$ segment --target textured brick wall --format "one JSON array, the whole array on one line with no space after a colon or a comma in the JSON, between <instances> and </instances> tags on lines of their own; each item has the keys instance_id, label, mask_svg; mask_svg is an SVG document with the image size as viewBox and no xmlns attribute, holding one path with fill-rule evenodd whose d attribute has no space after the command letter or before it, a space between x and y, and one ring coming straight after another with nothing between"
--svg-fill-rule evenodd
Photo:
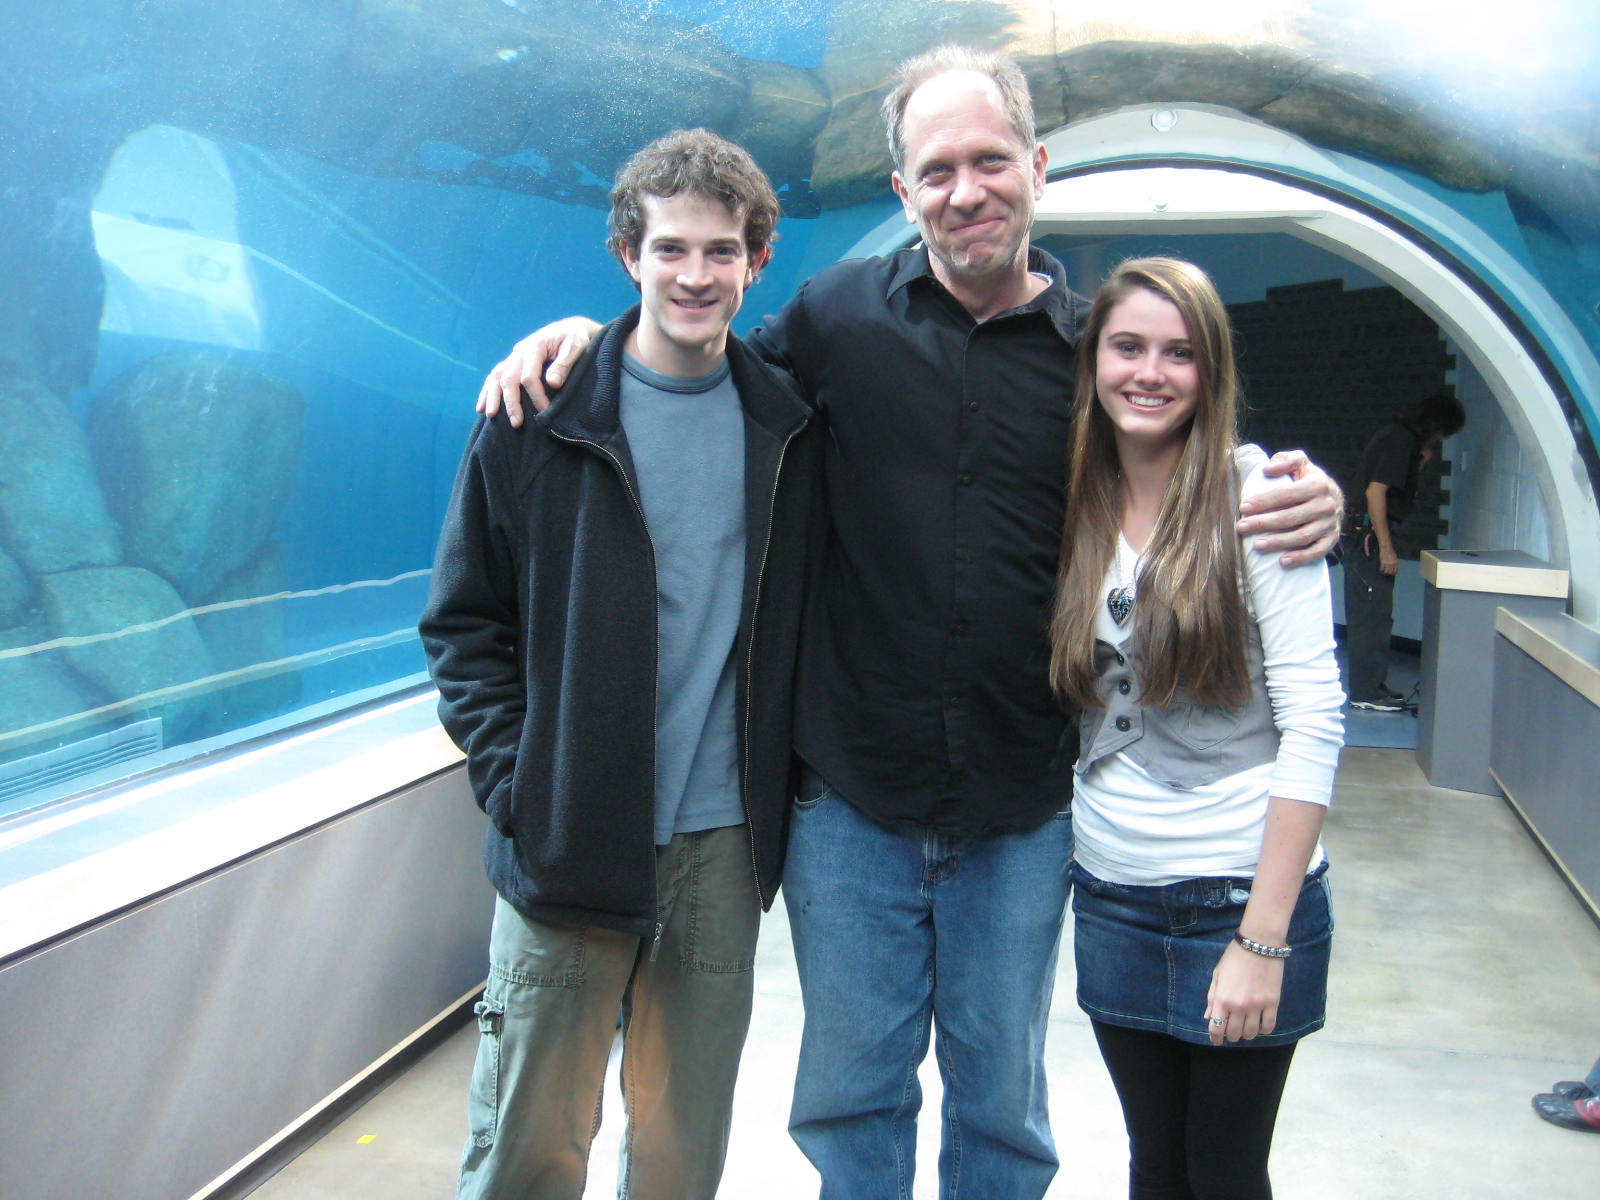
<instances>
[{"instance_id":1,"label":"textured brick wall","mask_svg":"<svg viewBox=\"0 0 1600 1200\"><path fill-rule=\"evenodd\" d=\"M1359 487L1354 477L1362 448L1371 434L1421 397L1445 387L1454 362L1435 322L1393 288L1385 287L1346 291L1340 279L1268 289L1266 300L1230 306L1246 403L1243 424L1245 437L1272 450L1301 447L1352 493ZM1435 459L1424 473L1415 509L1396 537L1403 557L1415 557L1419 549L1435 547L1448 525L1439 515L1450 464Z\"/></svg>"}]
</instances>

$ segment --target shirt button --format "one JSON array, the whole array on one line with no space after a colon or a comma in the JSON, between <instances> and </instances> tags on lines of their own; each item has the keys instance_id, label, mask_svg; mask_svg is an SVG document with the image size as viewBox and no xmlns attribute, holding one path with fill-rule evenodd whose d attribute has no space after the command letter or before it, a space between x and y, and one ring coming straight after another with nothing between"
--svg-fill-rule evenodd
<instances>
[{"instance_id":1,"label":"shirt button","mask_svg":"<svg viewBox=\"0 0 1600 1200\"><path fill-rule=\"evenodd\" d=\"M1131 690L1131 683L1127 680L1121 680L1118 684L1118 690L1120 694L1127 695Z\"/></svg>"},{"instance_id":2,"label":"shirt button","mask_svg":"<svg viewBox=\"0 0 1600 1200\"><path fill-rule=\"evenodd\" d=\"M1118 665L1125 665L1126 661L1124 655L1119 652L1115 654L1116 661Z\"/></svg>"},{"instance_id":3,"label":"shirt button","mask_svg":"<svg viewBox=\"0 0 1600 1200\"><path fill-rule=\"evenodd\" d=\"M1131 722L1129 718L1125 716L1120 716L1115 720L1115 725L1118 730L1124 732L1128 731L1131 727Z\"/></svg>"},{"instance_id":4,"label":"shirt button","mask_svg":"<svg viewBox=\"0 0 1600 1200\"><path fill-rule=\"evenodd\" d=\"M964 619L956 619L951 626L952 633L956 635L964 635L968 630L968 622Z\"/></svg>"},{"instance_id":5,"label":"shirt button","mask_svg":"<svg viewBox=\"0 0 1600 1200\"><path fill-rule=\"evenodd\" d=\"M961 486L970 486L973 482L973 474L964 472L958 476L958 481Z\"/></svg>"},{"instance_id":6,"label":"shirt button","mask_svg":"<svg viewBox=\"0 0 1600 1200\"><path fill-rule=\"evenodd\" d=\"M969 410L975 412L979 410L980 405L977 400L970 400L967 406Z\"/></svg>"}]
</instances>

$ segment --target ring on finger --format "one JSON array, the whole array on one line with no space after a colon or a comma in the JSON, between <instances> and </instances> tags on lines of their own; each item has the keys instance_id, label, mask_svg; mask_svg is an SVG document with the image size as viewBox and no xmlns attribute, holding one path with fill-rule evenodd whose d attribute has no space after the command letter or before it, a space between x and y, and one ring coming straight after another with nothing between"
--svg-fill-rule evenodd
<instances>
[{"instance_id":1,"label":"ring on finger","mask_svg":"<svg viewBox=\"0 0 1600 1200\"><path fill-rule=\"evenodd\" d=\"M1209 1019L1212 1026L1225 1026L1228 1018L1220 1016L1215 1016Z\"/></svg>"}]
</instances>

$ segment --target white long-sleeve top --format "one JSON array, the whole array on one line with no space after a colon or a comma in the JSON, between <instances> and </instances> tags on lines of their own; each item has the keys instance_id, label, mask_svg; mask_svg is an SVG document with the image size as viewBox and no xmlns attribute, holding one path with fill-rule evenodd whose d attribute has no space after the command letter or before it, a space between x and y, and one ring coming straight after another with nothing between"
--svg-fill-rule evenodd
<instances>
[{"instance_id":1,"label":"white long-sleeve top","mask_svg":"<svg viewBox=\"0 0 1600 1200\"><path fill-rule=\"evenodd\" d=\"M1087 872L1112 882L1134 885L1158 885L1198 876L1253 876L1260 855L1268 802L1274 796L1328 805L1343 737L1343 694L1335 658L1329 573L1324 562L1284 570L1274 555L1247 548L1242 550L1247 606L1260 632L1268 697L1281 740L1275 760L1193 789L1178 789L1157 781L1123 752L1105 756L1077 780L1073 806L1076 859ZM1119 626L1101 605L1096 637L1120 648L1130 638L1133 620ZM1247 497L1277 484L1256 467L1243 482L1242 494ZM1325 857L1319 842L1309 865L1316 867ZM1123 540L1122 556L1132 562L1137 553ZM1119 583L1113 566L1106 589Z\"/></svg>"}]
</instances>

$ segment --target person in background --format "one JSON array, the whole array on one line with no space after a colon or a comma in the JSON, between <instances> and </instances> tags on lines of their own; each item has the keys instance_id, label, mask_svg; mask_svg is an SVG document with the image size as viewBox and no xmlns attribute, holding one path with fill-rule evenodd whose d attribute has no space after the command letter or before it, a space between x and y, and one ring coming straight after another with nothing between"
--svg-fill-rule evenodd
<instances>
[{"instance_id":1,"label":"person in background","mask_svg":"<svg viewBox=\"0 0 1600 1200\"><path fill-rule=\"evenodd\" d=\"M1360 487L1340 555L1344 568L1347 686L1352 708L1397 713L1406 707L1405 697L1390 687L1386 680L1393 623L1393 592L1400 561L1393 533L1414 505L1420 472L1444 440L1464 427L1465 415L1461 402L1447 392L1428 396L1371 437L1362 453L1357 476Z\"/></svg>"},{"instance_id":2,"label":"person in background","mask_svg":"<svg viewBox=\"0 0 1600 1200\"><path fill-rule=\"evenodd\" d=\"M1265 487L1262 453L1236 454L1237 382L1227 313L1209 279L1193 264L1166 257L1122 263L1099 292L1085 325L1075 391L1066 529L1052 626L1051 680L1065 701L1082 709L1075 803L1074 913L1078 993L1121 1101L1130 1142L1130 1200L1269 1200L1268 1157L1280 1099L1297 1041L1323 1025L1332 918L1320 833L1342 742L1342 706L1326 565L1285 572L1264 553L1241 549L1233 528L1237 498Z\"/></svg>"},{"instance_id":3,"label":"person in background","mask_svg":"<svg viewBox=\"0 0 1600 1200\"><path fill-rule=\"evenodd\" d=\"M1564 1128L1580 1131L1600 1133L1600 1060L1598 1058L1583 1081L1561 1081L1554 1084L1550 1092L1536 1094L1532 1099L1532 1107L1542 1119Z\"/></svg>"},{"instance_id":4,"label":"person in background","mask_svg":"<svg viewBox=\"0 0 1600 1200\"><path fill-rule=\"evenodd\" d=\"M420 626L446 731L464 750L475 797L488 815L484 860L496 892L488 986L477 1010L481 1034L458 1196L475 1200L580 1200L620 1006L627 1121L618 1195L653 1200L706 1200L715 1194L725 1158L737 1067L749 1022L758 918L779 887L791 784L791 690L806 554L816 516L819 442L793 389L727 333L746 289L768 258L779 206L766 178L745 151L701 129L662 137L624 165L612 192L610 247L640 290L640 304L603 329L554 404L519 434L502 418L476 424L458 473Z\"/></svg>"},{"instance_id":5,"label":"person in background","mask_svg":"<svg viewBox=\"0 0 1600 1200\"><path fill-rule=\"evenodd\" d=\"M1071 424L1068 404L1085 301L1068 288L1061 264L1029 243L1035 204L1044 191L1047 152L1036 140L1029 86L1015 62L949 45L904 63L883 108L895 170L890 182L922 241L886 257L840 262L822 271L746 342L766 360L791 371L825 427L826 541L806 614L798 672L796 750L806 766L794 811L784 892L805 1008L790 1133L821 1175L822 1200L886 1200L911 1194L921 1097L916 1074L936 1035L943 1086L939 1195L947 1200L1040 1200L1058 1169L1048 1118L1043 1050L1068 885L1074 718L1058 704L1048 683L1048 624L1065 500L1062 471ZM1318 560L1335 536L1338 488L1296 452L1267 470L1300 478L1247 500L1242 532L1290 531L1262 541L1293 563ZM526 385L536 404L595 328L574 318L533 333L485 380L480 407L511 406Z\"/></svg>"}]
</instances>

